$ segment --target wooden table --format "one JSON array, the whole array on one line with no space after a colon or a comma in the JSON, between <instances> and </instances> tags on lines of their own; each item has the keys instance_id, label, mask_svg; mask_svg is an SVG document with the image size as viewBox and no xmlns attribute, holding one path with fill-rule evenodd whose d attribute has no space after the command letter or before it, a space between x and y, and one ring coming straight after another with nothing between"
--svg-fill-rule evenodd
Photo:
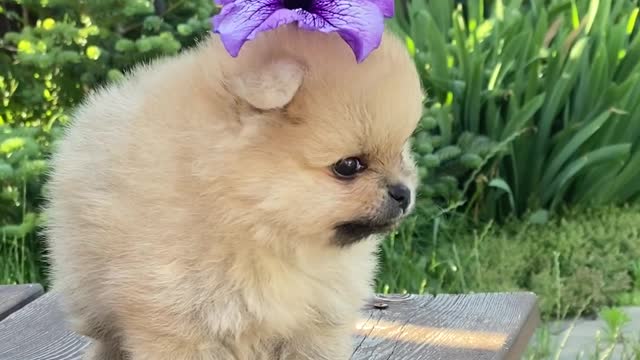
<instances>
[{"instance_id":1,"label":"wooden table","mask_svg":"<svg viewBox=\"0 0 640 360\"><path fill-rule=\"evenodd\" d=\"M404 360L520 359L538 323L538 312L535 295L528 293L498 293L491 294L420 296L406 295L376 297L363 311L362 320L356 325L354 333L355 349L352 359L357 360L371 359ZM81 359L82 352L89 345L89 340L68 330L58 305L56 293L44 293L39 285L23 285L19 286L0 286L0 360L64 360Z\"/></svg>"}]
</instances>

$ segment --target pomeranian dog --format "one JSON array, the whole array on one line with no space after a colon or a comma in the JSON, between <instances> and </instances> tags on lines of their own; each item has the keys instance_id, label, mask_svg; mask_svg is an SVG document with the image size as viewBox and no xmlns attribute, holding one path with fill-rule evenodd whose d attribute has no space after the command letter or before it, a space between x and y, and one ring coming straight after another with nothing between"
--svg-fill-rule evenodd
<instances>
[{"instance_id":1,"label":"pomeranian dog","mask_svg":"<svg viewBox=\"0 0 640 360\"><path fill-rule=\"evenodd\" d=\"M136 69L123 81L95 92L78 108L52 160L53 168L48 186L47 231L54 290L60 293L73 329L94 340L85 358L110 360L347 359L352 355L352 333L360 311L372 293L379 237L400 222L413 208L417 178L408 143L422 112L422 91L415 66L401 40L385 33L381 46L359 65L345 42L337 35L303 31L292 25L263 33L244 47L238 58L229 57L217 37L211 37L190 51Z\"/></svg>"}]
</instances>

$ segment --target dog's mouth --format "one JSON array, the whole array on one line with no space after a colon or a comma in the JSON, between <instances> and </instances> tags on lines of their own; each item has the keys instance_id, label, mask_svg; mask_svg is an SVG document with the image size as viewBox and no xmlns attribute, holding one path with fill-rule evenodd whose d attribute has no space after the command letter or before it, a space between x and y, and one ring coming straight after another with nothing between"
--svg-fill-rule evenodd
<instances>
[{"instance_id":1,"label":"dog's mouth","mask_svg":"<svg viewBox=\"0 0 640 360\"><path fill-rule=\"evenodd\" d=\"M398 221L381 222L361 220L357 220L339 224L333 229L335 230L334 243L340 246L347 246L360 241L371 235L383 233L390 231L398 224Z\"/></svg>"}]
</instances>

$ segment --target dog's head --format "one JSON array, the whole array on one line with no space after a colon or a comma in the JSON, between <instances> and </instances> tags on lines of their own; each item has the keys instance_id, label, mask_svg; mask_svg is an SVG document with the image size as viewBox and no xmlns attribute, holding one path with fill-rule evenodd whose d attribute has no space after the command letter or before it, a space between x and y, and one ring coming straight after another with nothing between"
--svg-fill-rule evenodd
<instances>
[{"instance_id":1,"label":"dog's head","mask_svg":"<svg viewBox=\"0 0 640 360\"><path fill-rule=\"evenodd\" d=\"M262 34L253 42L248 43L225 75L225 87L234 99L237 118L244 129L241 133L249 139L228 167L234 176L233 194L252 206L235 215L251 217L263 231L292 235L298 241L324 241L331 245L346 246L376 233L388 231L412 210L415 200L417 177L410 151L410 138L421 115L423 95L415 66L402 43L391 34L385 34L380 47L361 64L356 63L350 50L338 35L306 32L290 26Z\"/></svg>"}]
</instances>

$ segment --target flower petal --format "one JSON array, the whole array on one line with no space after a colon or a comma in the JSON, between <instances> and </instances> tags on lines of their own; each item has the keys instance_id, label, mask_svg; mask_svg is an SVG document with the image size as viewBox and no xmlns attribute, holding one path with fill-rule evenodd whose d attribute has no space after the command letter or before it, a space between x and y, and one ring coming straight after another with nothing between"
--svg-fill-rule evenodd
<instances>
[{"instance_id":1,"label":"flower petal","mask_svg":"<svg viewBox=\"0 0 640 360\"><path fill-rule=\"evenodd\" d=\"M384 17L383 10L369 0L316 0L313 8L311 12L321 17L326 23L323 28L336 28L341 37L347 42L352 49L356 57L357 62L361 62L374 50L379 47L384 30Z\"/></svg>"},{"instance_id":2,"label":"flower petal","mask_svg":"<svg viewBox=\"0 0 640 360\"><path fill-rule=\"evenodd\" d=\"M331 32L335 32L339 30L338 28L326 20L321 14L315 13L311 13L300 9L292 10L297 13L298 17L298 25L301 29L311 31L317 31L326 33Z\"/></svg>"},{"instance_id":3,"label":"flower petal","mask_svg":"<svg viewBox=\"0 0 640 360\"><path fill-rule=\"evenodd\" d=\"M274 29L283 25L289 24L297 21L302 23L306 19L312 15L303 10L299 9L290 10L288 9L281 9L277 10L255 29L252 33L248 35L247 39L253 39L258 33Z\"/></svg>"},{"instance_id":4,"label":"flower petal","mask_svg":"<svg viewBox=\"0 0 640 360\"><path fill-rule=\"evenodd\" d=\"M237 56L241 48L245 42L255 36L255 30L261 26L275 13L283 8L281 0L260 0L242 1L218 0L225 2L219 14L213 17L213 24L214 32L219 33L226 50L233 56Z\"/></svg>"},{"instance_id":5,"label":"flower petal","mask_svg":"<svg viewBox=\"0 0 640 360\"><path fill-rule=\"evenodd\" d=\"M389 17L389 18L394 16L395 10L394 6L395 4L394 0L369 0L378 6L382 12L385 17Z\"/></svg>"}]
</instances>

